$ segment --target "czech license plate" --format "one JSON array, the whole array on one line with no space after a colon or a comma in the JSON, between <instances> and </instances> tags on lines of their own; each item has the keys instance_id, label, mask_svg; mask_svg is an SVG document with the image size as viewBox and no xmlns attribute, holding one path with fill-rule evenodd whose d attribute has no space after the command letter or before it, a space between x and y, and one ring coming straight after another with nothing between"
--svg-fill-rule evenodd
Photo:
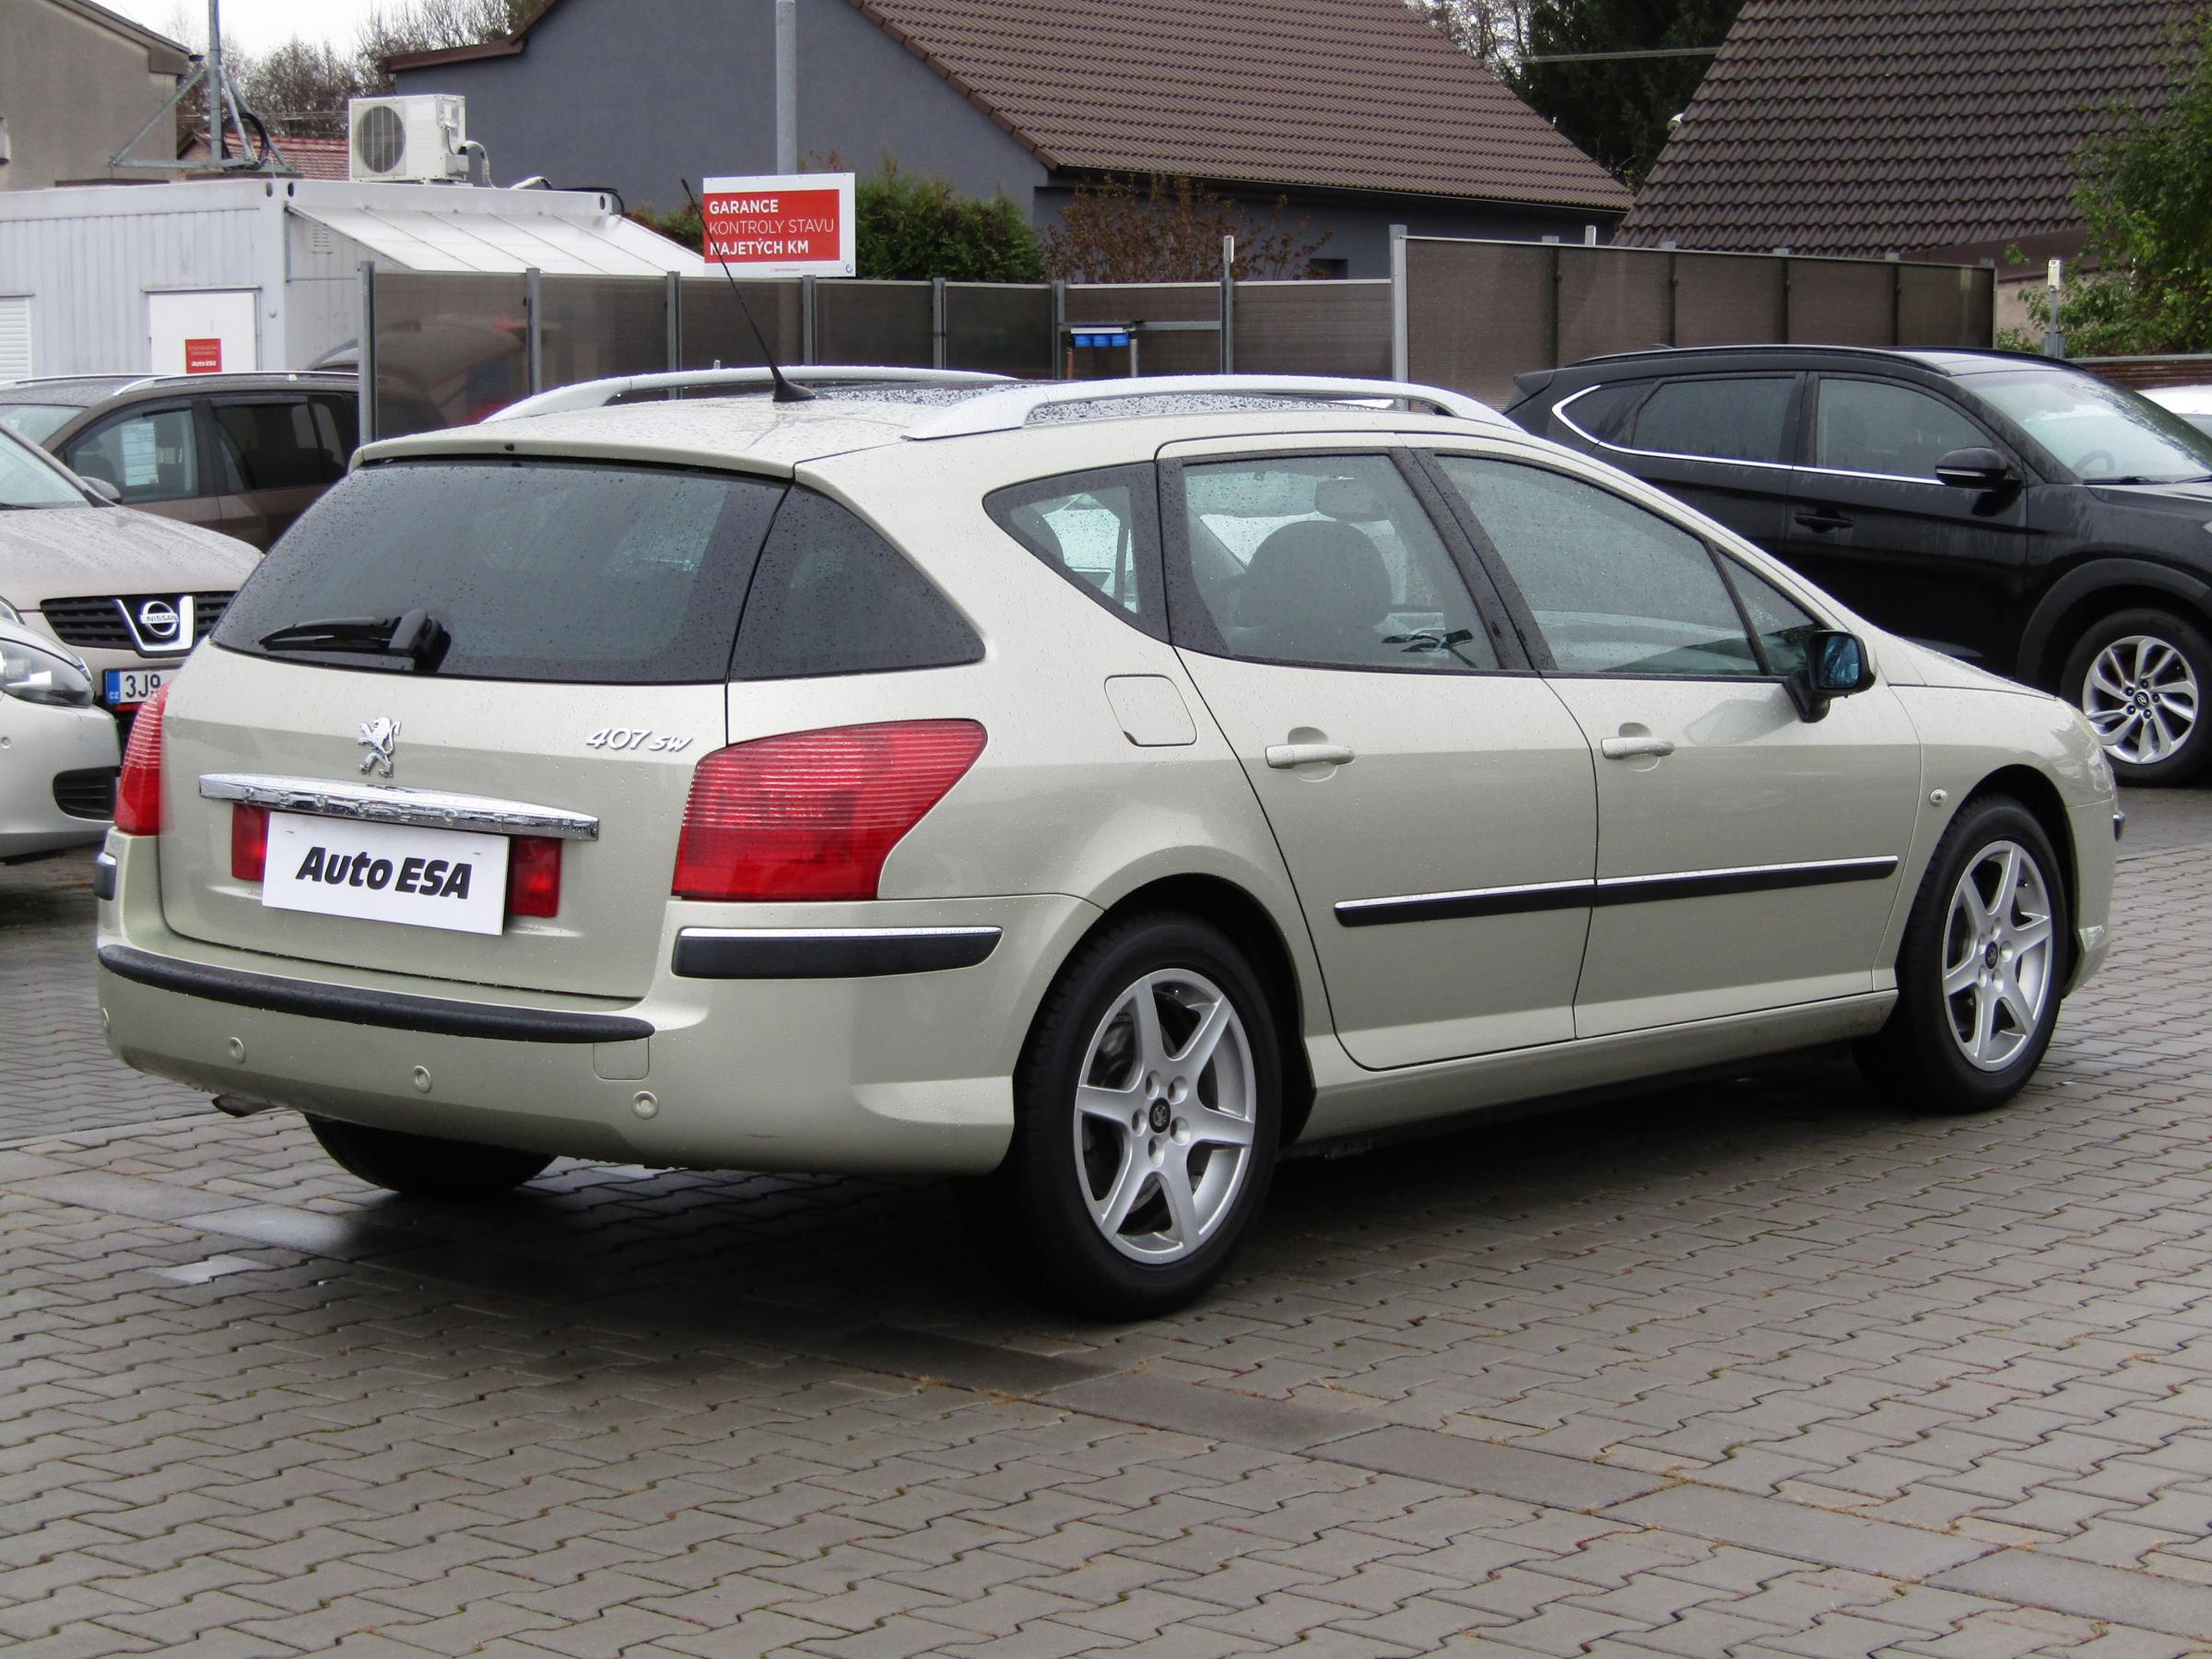
<instances>
[{"instance_id":1,"label":"czech license plate","mask_svg":"<svg viewBox=\"0 0 2212 1659\"><path fill-rule=\"evenodd\" d=\"M503 928L509 844L500 835L370 823L295 814L271 813L263 888L264 906L446 930L497 935Z\"/></svg>"},{"instance_id":2,"label":"czech license plate","mask_svg":"<svg viewBox=\"0 0 2212 1659\"><path fill-rule=\"evenodd\" d=\"M103 702L112 707L134 706L149 699L163 685L166 676L165 671L135 670L107 670L103 677Z\"/></svg>"}]
</instances>

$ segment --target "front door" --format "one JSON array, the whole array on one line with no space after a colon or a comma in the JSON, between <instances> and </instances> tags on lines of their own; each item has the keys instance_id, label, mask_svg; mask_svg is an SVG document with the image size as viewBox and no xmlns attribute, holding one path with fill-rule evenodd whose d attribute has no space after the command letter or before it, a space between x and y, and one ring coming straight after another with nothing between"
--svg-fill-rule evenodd
<instances>
[{"instance_id":1,"label":"front door","mask_svg":"<svg viewBox=\"0 0 2212 1659\"><path fill-rule=\"evenodd\" d=\"M1575 1006L1575 1034L1587 1038L1870 992L1917 814L1919 766L1914 729L1886 687L1836 700L1818 722L1803 719L1784 682L1817 619L1775 584L1659 512L1589 479L1516 461L1442 454L1436 469L1483 538L1548 655L1549 681L1596 752L1599 836L1592 927Z\"/></svg>"},{"instance_id":2,"label":"front door","mask_svg":"<svg viewBox=\"0 0 2212 1659\"><path fill-rule=\"evenodd\" d=\"M1300 453L1252 454L1251 444L1182 444L1161 453L1171 629L1194 684L1240 759L1282 851L1317 952L1338 1037L1360 1065L1389 1068L1570 1038L1596 844L1593 760L1579 726L1523 657L1493 593L1422 504L1431 488L1391 453L1329 451L1324 438Z\"/></svg>"},{"instance_id":3,"label":"front door","mask_svg":"<svg viewBox=\"0 0 2212 1659\"><path fill-rule=\"evenodd\" d=\"M1889 381L1830 374L1817 377L1806 453L1808 463L1793 474L1787 562L1860 613L1886 629L2006 672L2024 622L2026 538L2023 489L1987 491L1945 486L1934 477L1936 460L1958 449L2003 446L1956 406L1930 391Z\"/></svg>"}]
</instances>

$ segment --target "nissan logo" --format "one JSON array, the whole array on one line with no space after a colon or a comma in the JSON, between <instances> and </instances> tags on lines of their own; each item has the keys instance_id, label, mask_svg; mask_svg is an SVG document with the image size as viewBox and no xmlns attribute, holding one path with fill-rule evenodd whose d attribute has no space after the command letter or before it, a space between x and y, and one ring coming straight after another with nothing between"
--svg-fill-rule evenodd
<instances>
[{"instance_id":1,"label":"nissan logo","mask_svg":"<svg viewBox=\"0 0 2212 1659\"><path fill-rule=\"evenodd\" d=\"M180 624L180 616L175 607L164 600L153 599L141 604L137 612L137 619L142 634L149 640L168 641L176 638Z\"/></svg>"}]
</instances>

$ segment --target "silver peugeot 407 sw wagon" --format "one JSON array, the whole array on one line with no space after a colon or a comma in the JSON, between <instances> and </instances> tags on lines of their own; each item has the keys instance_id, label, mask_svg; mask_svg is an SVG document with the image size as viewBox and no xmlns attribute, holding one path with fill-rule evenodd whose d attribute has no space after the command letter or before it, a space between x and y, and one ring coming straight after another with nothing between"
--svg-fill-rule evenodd
<instances>
[{"instance_id":1,"label":"silver peugeot 407 sw wagon","mask_svg":"<svg viewBox=\"0 0 2212 1659\"><path fill-rule=\"evenodd\" d=\"M527 1182L557 1155L742 1170L939 1172L959 1178L994 1259L1065 1306L1123 1316L1174 1307L1209 1283L1254 1221L1282 1148L1849 1039L1881 1088L1921 1111L1973 1112L2009 1100L2040 1063L2065 994L2102 959L2119 820L2110 770L2083 718L2061 702L1879 632L1726 530L1608 465L1524 433L1469 399L1418 385L1247 377L1051 385L817 369L812 397L781 399L743 371L564 388L478 426L377 443L275 550L129 740L115 825L99 867L100 995L121 1056L243 1109L295 1107L348 1171L398 1192L466 1197Z\"/></svg>"}]
</instances>

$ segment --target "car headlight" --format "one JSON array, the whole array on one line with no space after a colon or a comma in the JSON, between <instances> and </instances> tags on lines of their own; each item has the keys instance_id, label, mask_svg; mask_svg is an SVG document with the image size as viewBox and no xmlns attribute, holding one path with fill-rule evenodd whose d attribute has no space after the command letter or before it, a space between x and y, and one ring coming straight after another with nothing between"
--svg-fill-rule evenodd
<instances>
[{"instance_id":1,"label":"car headlight","mask_svg":"<svg viewBox=\"0 0 2212 1659\"><path fill-rule=\"evenodd\" d=\"M33 703L76 707L89 706L93 700L93 683L85 664L73 657L11 640L0 639L0 692Z\"/></svg>"}]
</instances>

